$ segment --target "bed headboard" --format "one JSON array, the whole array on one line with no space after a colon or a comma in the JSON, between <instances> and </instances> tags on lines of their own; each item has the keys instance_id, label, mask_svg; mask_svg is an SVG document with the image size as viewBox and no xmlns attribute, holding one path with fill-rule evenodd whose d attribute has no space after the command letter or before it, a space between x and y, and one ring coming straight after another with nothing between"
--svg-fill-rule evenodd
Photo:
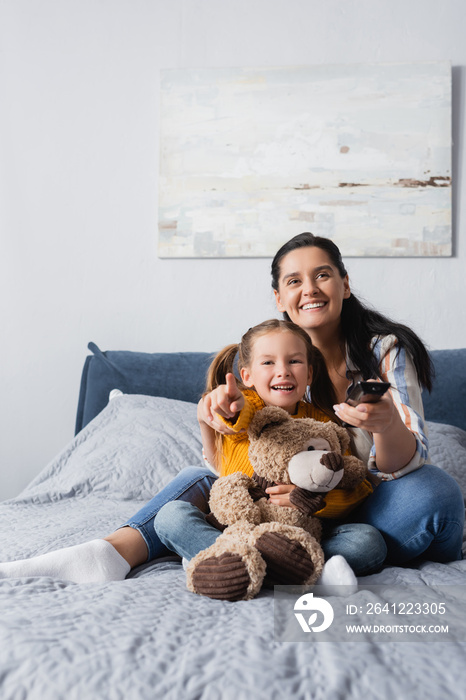
<instances>
[{"instance_id":1,"label":"bed headboard","mask_svg":"<svg viewBox=\"0 0 466 700\"><path fill-rule=\"evenodd\" d=\"M127 351L102 351L92 342L87 347L94 353L86 358L82 374L75 430L76 434L108 404L110 390L118 389L127 394L140 394L170 398L198 403L204 389L207 370L214 356L208 352L147 353Z\"/></svg>"},{"instance_id":2,"label":"bed headboard","mask_svg":"<svg viewBox=\"0 0 466 700\"><path fill-rule=\"evenodd\" d=\"M430 351L435 369L435 375L432 393L423 392L423 400L426 419L434 422L454 425L466 431L466 348L461 349L441 350Z\"/></svg>"},{"instance_id":3,"label":"bed headboard","mask_svg":"<svg viewBox=\"0 0 466 700\"><path fill-rule=\"evenodd\" d=\"M107 405L110 391L116 388L125 393L159 396L192 402L198 401L204 389L206 373L214 354L203 352L149 353L126 351L102 351L92 342L87 346L93 354L86 358L82 374L76 424L76 434ZM466 431L466 349L452 350L436 350L431 353L436 372L433 393L423 393L426 420L455 425Z\"/></svg>"}]
</instances>

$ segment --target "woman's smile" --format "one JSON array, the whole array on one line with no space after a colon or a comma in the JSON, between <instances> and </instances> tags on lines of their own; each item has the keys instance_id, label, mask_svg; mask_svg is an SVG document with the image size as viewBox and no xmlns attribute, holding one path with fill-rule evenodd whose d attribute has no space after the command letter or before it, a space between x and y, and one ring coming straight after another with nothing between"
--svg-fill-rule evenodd
<instances>
[{"instance_id":1,"label":"woman's smile","mask_svg":"<svg viewBox=\"0 0 466 700\"><path fill-rule=\"evenodd\" d=\"M302 304L301 309L304 311L308 311L323 308L326 304L326 302L322 301L318 301L320 302L306 302L303 306Z\"/></svg>"},{"instance_id":2,"label":"woman's smile","mask_svg":"<svg viewBox=\"0 0 466 700\"><path fill-rule=\"evenodd\" d=\"M316 247L307 247L291 251L283 258L280 265L280 273L278 289L275 293L278 311L287 313L291 321L295 322L310 333L314 330L333 327L337 328L340 322L341 310L344 299L350 296L349 282L347 277L342 278L325 251Z\"/></svg>"}]
</instances>

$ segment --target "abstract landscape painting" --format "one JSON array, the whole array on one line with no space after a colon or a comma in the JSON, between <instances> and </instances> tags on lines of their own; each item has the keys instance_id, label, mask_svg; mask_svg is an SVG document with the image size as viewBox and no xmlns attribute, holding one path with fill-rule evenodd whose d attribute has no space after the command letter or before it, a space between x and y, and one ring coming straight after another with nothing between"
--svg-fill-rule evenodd
<instances>
[{"instance_id":1,"label":"abstract landscape painting","mask_svg":"<svg viewBox=\"0 0 466 700\"><path fill-rule=\"evenodd\" d=\"M339 245L344 256L448 256L452 254L451 203L451 64L444 62L255 68L174 69L161 71L161 99L159 215L159 257L269 257L290 237L304 230L329 237Z\"/></svg>"}]
</instances>

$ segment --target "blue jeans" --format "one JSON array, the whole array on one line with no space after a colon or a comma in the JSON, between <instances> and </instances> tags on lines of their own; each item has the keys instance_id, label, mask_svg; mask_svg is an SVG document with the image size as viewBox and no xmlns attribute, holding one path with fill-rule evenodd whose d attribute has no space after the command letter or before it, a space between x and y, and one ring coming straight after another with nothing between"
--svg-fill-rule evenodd
<instances>
[{"instance_id":1,"label":"blue jeans","mask_svg":"<svg viewBox=\"0 0 466 700\"><path fill-rule=\"evenodd\" d=\"M208 469L203 467L189 466L180 471L177 476L121 527L129 526L137 530L144 539L148 549L148 561L158 557L167 556L170 552L157 537L154 527L154 519L159 511L165 504L176 500L189 502L196 506L200 512L209 513L208 501L211 487L217 477Z\"/></svg>"},{"instance_id":2,"label":"blue jeans","mask_svg":"<svg viewBox=\"0 0 466 700\"><path fill-rule=\"evenodd\" d=\"M401 565L418 558L438 562L448 562L462 559L462 543L465 509L461 491L456 481L449 475L437 467L427 464L397 480L382 482L358 509L352 515L352 521L372 525L382 533L388 549L387 563Z\"/></svg>"},{"instance_id":3,"label":"blue jeans","mask_svg":"<svg viewBox=\"0 0 466 700\"><path fill-rule=\"evenodd\" d=\"M154 523L156 534L169 550L173 551L188 560L214 543L221 532L205 521L205 514L188 502L174 501L163 506L156 517ZM342 554L356 574L360 576L378 571L383 565L387 551L383 537L375 528L369 525L355 523L335 525L328 523L324 525L325 535L321 541L326 560L334 554Z\"/></svg>"},{"instance_id":4,"label":"blue jeans","mask_svg":"<svg viewBox=\"0 0 466 700\"><path fill-rule=\"evenodd\" d=\"M371 525L382 533L387 550L387 561L398 566L420 557L432 561L445 562L461 559L462 536L464 519L464 505L461 492L455 480L437 467L425 466L397 480L382 482L361 506L354 512L351 523L326 523L322 545L327 557L339 553L346 557L355 571L364 571L363 560L371 530L353 527L362 524ZM146 542L149 552L148 560L166 555L168 550L175 551L188 558L211 545L220 533L207 523L201 513L207 513L210 488L217 477L209 470L201 467L187 467L131 519L126 524L138 530ZM157 528L164 538L165 545L154 528L155 516L165 504L175 500L188 502L198 507L202 517L193 517L187 528L186 523L180 528L174 516L178 513L182 522L187 513L168 509L158 521ZM383 553L379 538L375 537L376 550L368 558L369 570L374 568ZM362 559L355 556L358 551L362 552Z\"/></svg>"}]
</instances>

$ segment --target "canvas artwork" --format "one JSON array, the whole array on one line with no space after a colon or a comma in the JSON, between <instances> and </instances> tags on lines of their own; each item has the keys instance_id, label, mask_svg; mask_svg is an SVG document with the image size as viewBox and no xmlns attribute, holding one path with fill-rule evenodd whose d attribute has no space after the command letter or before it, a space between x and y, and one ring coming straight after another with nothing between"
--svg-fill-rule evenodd
<instances>
[{"instance_id":1,"label":"canvas artwork","mask_svg":"<svg viewBox=\"0 0 466 700\"><path fill-rule=\"evenodd\" d=\"M291 236L306 230L333 239L345 256L448 256L452 254L451 199L451 64L444 62L408 63L260 68L173 69L161 71L161 119L158 256L164 257L270 257Z\"/></svg>"}]
</instances>

